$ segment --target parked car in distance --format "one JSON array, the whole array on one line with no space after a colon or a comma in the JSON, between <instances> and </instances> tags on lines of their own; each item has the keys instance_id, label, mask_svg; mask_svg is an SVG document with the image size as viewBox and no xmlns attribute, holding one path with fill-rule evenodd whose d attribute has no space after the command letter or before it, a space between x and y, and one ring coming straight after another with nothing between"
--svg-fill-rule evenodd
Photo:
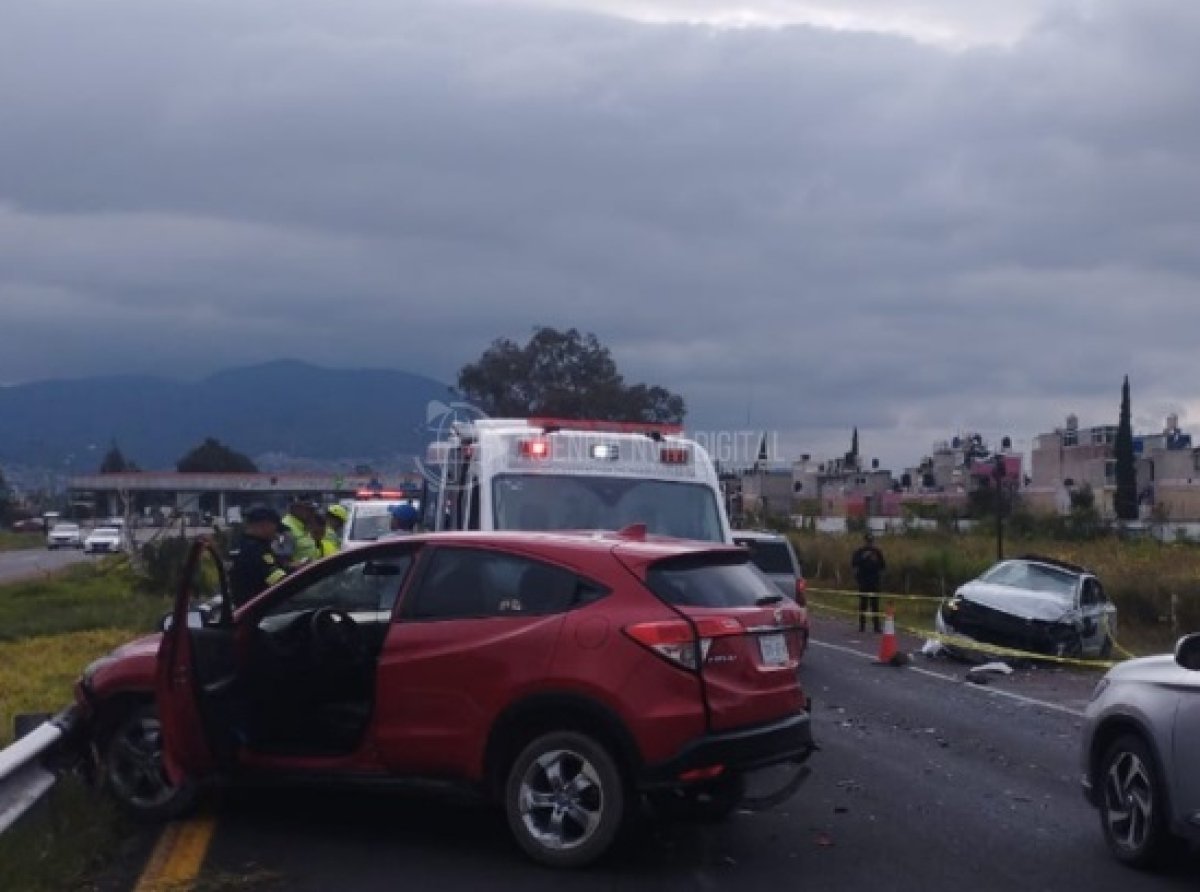
<instances>
[{"instance_id":1,"label":"parked car in distance","mask_svg":"<svg viewBox=\"0 0 1200 892\"><path fill-rule=\"evenodd\" d=\"M26 518L14 522L12 526L13 531L19 533L42 533L46 531L46 525L41 519L35 518Z\"/></svg>"},{"instance_id":2,"label":"parked car in distance","mask_svg":"<svg viewBox=\"0 0 1200 892\"><path fill-rule=\"evenodd\" d=\"M51 551L60 548L84 548L80 527L73 523L57 523L52 527L47 535L47 546Z\"/></svg>"},{"instance_id":3,"label":"parked car in distance","mask_svg":"<svg viewBox=\"0 0 1200 892\"><path fill-rule=\"evenodd\" d=\"M115 553L121 550L122 530L112 526L104 526L94 529L84 540L84 552L89 553Z\"/></svg>"},{"instance_id":4,"label":"parked car in distance","mask_svg":"<svg viewBox=\"0 0 1200 892\"><path fill-rule=\"evenodd\" d=\"M402 504L412 504L413 500L403 499L368 499L355 501L349 505L349 515L343 531L343 548L354 548L374 542L389 533L391 528L391 509Z\"/></svg>"},{"instance_id":5,"label":"parked car in distance","mask_svg":"<svg viewBox=\"0 0 1200 892\"><path fill-rule=\"evenodd\" d=\"M802 567L790 540L784 535L770 532L734 529L732 533L733 542L749 550L752 563L771 580L781 592L791 599L803 598L806 588Z\"/></svg>"},{"instance_id":6,"label":"parked car in distance","mask_svg":"<svg viewBox=\"0 0 1200 892\"><path fill-rule=\"evenodd\" d=\"M1085 713L1082 736L1083 789L1088 800L1098 808L1103 835L1115 858L1133 866L1153 866L1169 853L1177 841L1200 842L1200 691L1200 634L1192 634L1179 640L1173 656L1167 655L1130 660L1113 667L1098 684Z\"/></svg>"},{"instance_id":7,"label":"parked car in distance","mask_svg":"<svg viewBox=\"0 0 1200 892\"><path fill-rule=\"evenodd\" d=\"M732 530L733 542L749 550L751 561L785 597L795 602L802 610L802 654L806 647L810 632L810 619L807 607L807 585L800 562L788 536L772 532L745 530Z\"/></svg>"},{"instance_id":8,"label":"parked car in distance","mask_svg":"<svg viewBox=\"0 0 1200 892\"><path fill-rule=\"evenodd\" d=\"M1031 556L999 562L976 579L961 586L939 609L934 620L939 634L972 639L982 643L1061 657L1107 658L1111 654L1117 625L1117 609L1108 599L1099 580L1085 568L1047 557ZM969 651L969 646L950 645L952 651Z\"/></svg>"},{"instance_id":9,"label":"parked car in distance","mask_svg":"<svg viewBox=\"0 0 1200 892\"><path fill-rule=\"evenodd\" d=\"M163 633L133 642L86 668L75 699L104 763L100 775L124 807L145 817L165 818L187 809L198 784L215 779L377 782L429 778L469 785L498 805L518 846L541 864L576 868L603 855L643 795L665 815L730 816L743 799L747 772L792 764L780 794L793 793L805 777L812 744L807 699L797 677L800 611L751 566L746 551L726 544L647 538L643 528L614 534L524 533L437 533L391 538L334 555L293 574L234 611L224 591L220 608L201 620L184 585ZM194 547L181 579L194 580L202 554L220 560L203 540Z\"/></svg>"}]
</instances>

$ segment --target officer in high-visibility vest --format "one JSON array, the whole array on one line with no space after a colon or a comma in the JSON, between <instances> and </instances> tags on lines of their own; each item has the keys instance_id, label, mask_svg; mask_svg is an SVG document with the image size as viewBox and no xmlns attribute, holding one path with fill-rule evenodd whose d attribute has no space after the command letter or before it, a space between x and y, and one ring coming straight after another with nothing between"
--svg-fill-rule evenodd
<instances>
[{"instance_id":1,"label":"officer in high-visibility vest","mask_svg":"<svg viewBox=\"0 0 1200 892\"><path fill-rule=\"evenodd\" d=\"M252 599L265 589L279 582L287 575L287 571L273 551L272 544L282 527L280 516L275 510L262 506L257 506L244 511L242 537L232 563L230 574L230 596L234 607L239 607Z\"/></svg>"},{"instance_id":2,"label":"officer in high-visibility vest","mask_svg":"<svg viewBox=\"0 0 1200 892\"><path fill-rule=\"evenodd\" d=\"M278 549L280 557L292 567L321 558L321 551L310 530L315 511L311 500L301 497L294 500L290 506L288 514L283 517L282 524L284 528L283 541Z\"/></svg>"},{"instance_id":3,"label":"officer in high-visibility vest","mask_svg":"<svg viewBox=\"0 0 1200 892\"><path fill-rule=\"evenodd\" d=\"M345 506L338 504L331 504L325 511L327 527L321 546L324 555L335 553L341 549L344 533L344 529L349 517L349 513Z\"/></svg>"}]
</instances>

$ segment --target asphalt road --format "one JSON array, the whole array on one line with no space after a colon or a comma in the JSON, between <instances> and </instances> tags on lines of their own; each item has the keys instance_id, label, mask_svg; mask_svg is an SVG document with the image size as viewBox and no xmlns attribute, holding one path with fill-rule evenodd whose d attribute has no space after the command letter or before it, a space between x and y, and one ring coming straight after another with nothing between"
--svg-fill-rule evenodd
<instances>
[{"instance_id":1,"label":"asphalt road","mask_svg":"<svg viewBox=\"0 0 1200 892\"><path fill-rule=\"evenodd\" d=\"M643 824L603 865L569 877L531 865L515 850L500 819L486 808L431 798L381 794L264 790L227 793L217 809L218 827L201 876L216 887L301 890L389 890L398 888L558 890L567 881L573 889L740 889L937 890L1059 890L1079 888L1090 892L1195 889L1200 867L1193 858L1160 875L1139 874L1115 864L1102 843L1096 815L1079 793L1077 764L1078 714L1095 677L1042 670L1020 674L984 689L962 682L964 667L921 660L906 669L876 667L861 652L873 647L836 623L826 623L801 672L814 702L814 722L823 750L812 759L813 777L795 798L772 812L738 815L721 827Z\"/></svg>"},{"instance_id":2,"label":"asphalt road","mask_svg":"<svg viewBox=\"0 0 1200 892\"><path fill-rule=\"evenodd\" d=\"M12 582L59 570L71 564L76 563L87 558L80 549L60 549L52 551L44 548L0 552L0 584Z\"/></svg>"}]
</instances>

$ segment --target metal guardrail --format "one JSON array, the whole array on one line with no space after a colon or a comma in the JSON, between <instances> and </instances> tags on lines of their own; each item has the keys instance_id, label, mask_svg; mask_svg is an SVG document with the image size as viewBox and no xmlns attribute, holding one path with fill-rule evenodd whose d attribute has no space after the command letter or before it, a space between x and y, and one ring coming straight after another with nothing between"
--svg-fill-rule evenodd
<instances>
[{"instance_id":1,"label":"metal guardrail","mask_svg":"<svg viewBox=\"0 0 1200 892\"><path fill-rule=\"evenodd\" d=\"M43 722L0 752L0 833L5 832L39 801L54 785L59 775L55 765L55 758L77 723L78 717L73 707Z\"/></svg>"}]
</instances>

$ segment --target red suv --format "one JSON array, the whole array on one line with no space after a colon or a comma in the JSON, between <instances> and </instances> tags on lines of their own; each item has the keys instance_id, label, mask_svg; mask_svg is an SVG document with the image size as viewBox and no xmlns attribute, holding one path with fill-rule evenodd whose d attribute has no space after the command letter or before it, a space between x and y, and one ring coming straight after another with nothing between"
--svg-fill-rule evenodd
<instances>
[{"instance_id":1,"label":"red suv","mask_svg":"<svg viewBox=\"0 0 1200 892\"><path fill-rule=\"evenodd\" d=\"M647 538L639 530L616 534L443 533L392 539L326 559L279 583L239 609L198 613L186 584L164 633L132 643L87 668L78 686L78 700L91 722L107 785L127 808L159 818L183 811L201 781L281 775L303 781L428 779L467 782L502 804L515 839L533 859L555 866L585 865L606 851L643 793L662 809L725 815L741 800L745 771L805 759L813 750L806 699L795 673L804 646L803 609L783 597L750 563L743 548ZM209 546L194 547L184 578L202 578Z\"/></svg>"}]
</instances>

